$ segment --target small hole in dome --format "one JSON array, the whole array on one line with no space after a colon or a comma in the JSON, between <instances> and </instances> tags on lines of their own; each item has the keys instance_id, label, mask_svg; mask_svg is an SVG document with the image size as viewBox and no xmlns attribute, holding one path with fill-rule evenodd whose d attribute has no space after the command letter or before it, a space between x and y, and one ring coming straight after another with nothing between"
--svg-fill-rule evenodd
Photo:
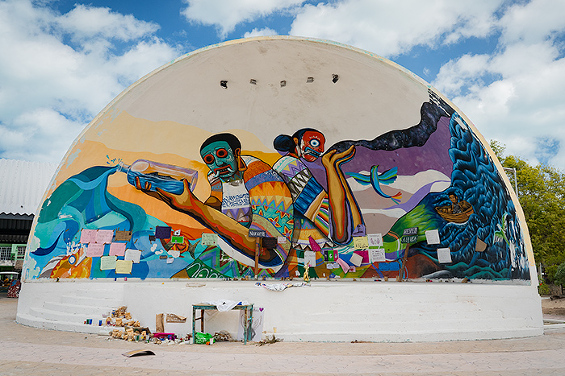
<instances>
[{"instance_id":1,"label":"small hole in dome","mask_svg":"<svg viewBox=\"0 0 565 376\"><path fill-rule=\"evenodd\" d=\"M280 86L283 87L287 86L286 85L286 80L281 80L280 82Z\"/></svg>"},{"instance_id":2,"label":"small hole in dome","mask_svg":"<svg viewBox=\"0 0 565 376\"><path fill-rule=\"evenodd\" d=\"M227 89L227 80L221 80L220 82L220 86L225 89Z\"/></svg>"},{"instance_id":3,"label":"small hole in dome","mask_svg":"<svg viewBox=\"0 0 565 376\"><path fill-rule=\"evenodd\" d=\"M256 79L250 79L250 84L256 85L257 82Z\"/></svg>"},{"instance_id":4,"label":"small hole in dome","mask_svg":"<svg viewBox=\"0 0 565 376\"><path fill-rule=\"evenodd\" d=\"M312 77L308 77L307 79L307 83L312 83L314 80L314 78Z\"/></svg>"},{"instance_id":5,"label":"small hole in dome","mask_svg":"<svg viewBox=\"0 0 565 376\"><path fill-rule=\"evenodd\" d=\"M335 83L339 80L339 75L335 74L332 74L332 82Z\"/></svg>"}]
</instances>

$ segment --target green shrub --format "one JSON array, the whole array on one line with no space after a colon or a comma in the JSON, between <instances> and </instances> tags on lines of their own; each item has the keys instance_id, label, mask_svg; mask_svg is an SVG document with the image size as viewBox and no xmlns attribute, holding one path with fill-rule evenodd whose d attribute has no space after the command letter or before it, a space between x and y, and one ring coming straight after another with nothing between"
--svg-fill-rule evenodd
<instances>
[{"instance_id":1,"label":"green shrub","mask_svg":"<svg viewBox=\"0 0 565 376\"><path fill-rule=\"evenodd\" d=\"M565 285L565 262L564 262L560 264L557 269L554 276L554 283L558 285L563 286Z\"/></svg>"},{"instance_id":2,"label":"green shrub","mask_svg":"<svg viewBox=\"0 0 565 376\"><path fill-rule=\"evenodd\" d=\"M539 295L543 296L546 295L550 295L550 290L549 286L546 283L542 282L541 282L538 287L538 291Z\"/></svg>"},{"instance_id":3,"label":"green shrub","mask_svg":"<svg viewBox=\"0 0 565 376\"><path fill-rule=\"evenodd\" d=\"M544 267L547 276L548 282L552 284L555 283L555 275L559 265L548 265Z\"/></svg>"}]
</instances>

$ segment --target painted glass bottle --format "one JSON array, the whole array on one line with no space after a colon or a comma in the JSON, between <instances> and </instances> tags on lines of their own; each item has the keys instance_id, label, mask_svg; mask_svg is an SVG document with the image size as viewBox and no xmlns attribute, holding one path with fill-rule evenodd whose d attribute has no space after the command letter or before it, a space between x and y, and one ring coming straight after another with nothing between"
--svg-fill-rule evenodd
<instances>
[{"instance_id":1,"label":"painted glass bottle","mask_svg":"<svg viewBox=\"0 0 565 376\"><path fill-rule=\"evenodd\" d=\"M184 191L183 179L186 179L189 185L189 188L192 192L197 182L198 176L198 172L194 170L147 160L139 159L128 166L122 162L118 165L118 170L127 174L127 180L131 185L136 186L136 178L139 178L140 186L145 188L148 181L150 184L150 191L156 191L157 187L167 192L175 194L180 194Z\"/></svg>"}]
</instances>

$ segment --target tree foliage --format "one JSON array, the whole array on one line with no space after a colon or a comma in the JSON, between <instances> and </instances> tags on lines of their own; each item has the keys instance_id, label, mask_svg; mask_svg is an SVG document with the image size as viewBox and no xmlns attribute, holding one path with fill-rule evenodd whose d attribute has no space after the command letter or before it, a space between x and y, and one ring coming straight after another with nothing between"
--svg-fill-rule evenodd
<instances>
[{"instance_id":1,"label":"tree foliage","mask_svg":"<svg viewBox=\"0 0 565 376\"><path fill-rule=\"evenodd\" d=\"M564 286L565 284L565 262L563 263L561 263L557 268L554 277L554 282L559 285Z\"/></svg>"},{"instance_id":2,"label":"tree foliage","mask_svg":"<svg viewBox=\"0 0 565 376\"><path fill-rule=\"evenodd\" d=\"M553 167L546 165L531 166L525 161L515 156L504 156L504 146L496 141L491 141L491 147L505 168L515 168L517 177L517 194L527 222L536 262L544 265L551 281L555 276L558 266L565 261L565 174ZM514 177L509 173L509 180L514 184Z\"/></svg>"}]
</instances>

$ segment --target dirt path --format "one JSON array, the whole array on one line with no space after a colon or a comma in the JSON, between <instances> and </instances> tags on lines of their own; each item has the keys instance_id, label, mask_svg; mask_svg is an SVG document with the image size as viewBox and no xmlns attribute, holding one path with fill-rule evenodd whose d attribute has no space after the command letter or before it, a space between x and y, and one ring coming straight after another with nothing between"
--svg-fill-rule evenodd
<instances>
[{"instance_id":1,"label":"dirt path","mask_svg":"<svg viewBox=\"0 0 565 376\"><path fill-rule=\"evenodd\" d=\"M562 316L565 321L565 298L551 300L549 297L542 297L542 311L544 315L549 315L553 317L556 316Z\"/></svg>"}]
</instances>

